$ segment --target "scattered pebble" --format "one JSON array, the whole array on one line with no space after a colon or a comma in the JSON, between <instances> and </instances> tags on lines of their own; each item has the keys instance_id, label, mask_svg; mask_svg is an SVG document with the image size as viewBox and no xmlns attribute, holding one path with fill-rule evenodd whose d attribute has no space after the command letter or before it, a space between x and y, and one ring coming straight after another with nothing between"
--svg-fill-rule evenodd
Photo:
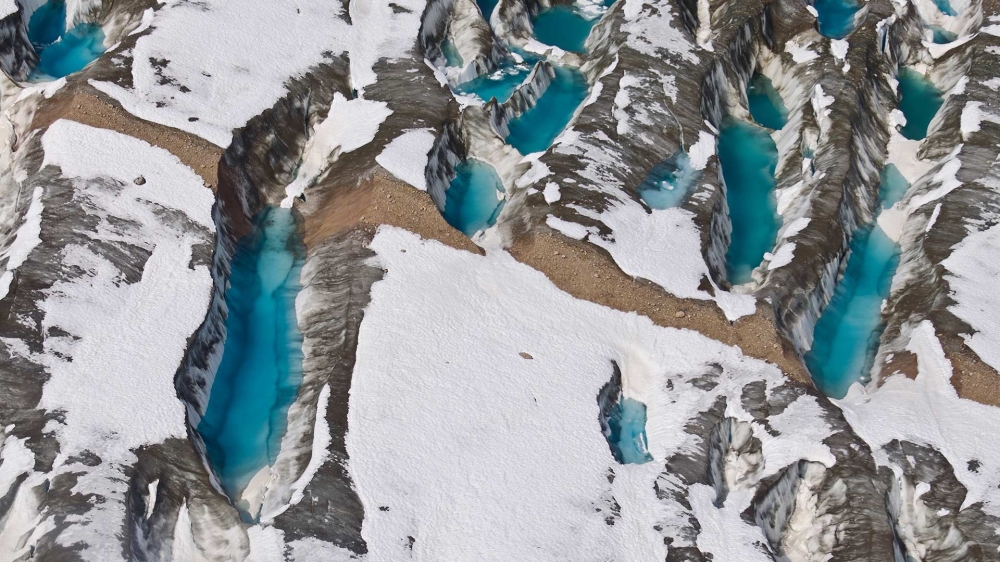
<instances>
[{"instance_id":1,"label":"scattered pebble","mask_svg":"<svg viewBox=\"0 0 1000 562\"><path fill-rule=\"evenodd\" d=\"M523 358L528 360L532 360L533 358L531 355L526 352L522 352L524 351L518 353Z\"/></svg>"},{"instance_id":2,"label":"scattered pebble","mask_svg":"<svg viewBox=\"0 0 1000 562\"><path fill-rule=\"evenodd\" d=\"M683 311L678 311L674 313L675 318L681 318L685 317L685 312Z\"/></svg>"},{"instance_id":3,"label":"scattered pebble","mask_svg":"<svg viewBox=\"0 0 1000 562\"><path fill-rule=\"evenodd\" d=\"M147 182L143 175L142 177L141 175L134 179L134 184L139 185L143 185Z\"/></svg>"}]
</instances>

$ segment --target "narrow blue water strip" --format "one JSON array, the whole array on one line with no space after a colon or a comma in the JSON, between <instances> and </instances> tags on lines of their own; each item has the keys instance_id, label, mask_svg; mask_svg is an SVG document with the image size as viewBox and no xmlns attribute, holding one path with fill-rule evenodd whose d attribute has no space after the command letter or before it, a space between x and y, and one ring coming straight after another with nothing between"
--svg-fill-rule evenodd
<instances>
[{"instance_id":1,"label":"narrow blue water strip","mask_svg":"<svg viewBox=\"0 0 1000 562\"><path fill-rule=\"evenodd\" d=\"M530 72L531 66L527 64L513 64L501 68L491 74L483 75L455 87L456 92L468 94L474 94L487 103L494 97L500 103L506 102L517 88L523 82Z\"/></svg>"},{"instance_id":2,"label":"narrow blue water strip","mask_svg":"<svg viewBox=\"0 0 1000 562\"><path fill-rule=\"evenodd\" d=\"M879 197L881 201L883 210L891 207L904 196L910 185L895 165L891 164L887 164L880 173Z\"/></svg>"},{"instance_id":3,"label":"narrow blue water strip","mask_svg":"<svg viewBox=\"0 0 1000 562\"><path fill-rule=\"evenodd\" d=\"M275 462L286 427L288 409L296 397L302 377L302 337L298 330L295 313L295 297L300 289L299 278L305 255L296 218L290 209L270 208L261 212L254 220L254 231L240 240L232 260L226 303L228 308L223 356L214 380L206 410L196 430L206 445L208 459L227 494L238 506L243 491L250 480L259 470Z\"/></svg>"},{"instance_id":4,"label":"narrow blue water strip","mask_svg":"<svg viewBox=\"0 0 1000 562\"><path fill-rule=\"evenodd\" d=\"M731 240L726 256L727 278L734 286L752 281L751 272L762 262L764 254L773 248L781 222L774 193L776 183L774 175L778 157L777 148L767 129L731 118L726 118L721 126L718 142L718 155L727 191L727 205L732 228Z\"/></svg>"},{"instance_id":5,"label":"narrow blue water strip","mask_svg":"<svg viewBox=\"0 0 1000 562\"><path fill-rule=\"evenodd\" d=\"M837 398L843 397L854 382L867 380L881 335L881 305L890 292L892 278L899 261L899 247L875 224L870 224L856 231L851 243L847 266L831 301L823 312L815 327L812 349L805 355L806 364L818 389L826 395Z\"/></svg>"},{"instance_id":6,"label":"narrow blue water strip","mask_svg":"<svg viewBox=\"0 0 1000 562\"><path fill-rule=\"evenodd\" d=\"M944 14L950 16L956 16L957 14L951 5L949 0L934 0L934 3L939 10Z\"/></svg>"},{"instance_id":7,"label":"narrow blue water strip","mask_svg":"<svg viewBox=\"0 0 1000 562\"><path fill-rule=\"evenodd\" d=\"M587 98L589 86L583 74L573 67L554 66L555 74L553 81L531 109L514 119L508 124L509 132L506 142L524 155L547 150L566 127L580 104Z\"/></svg>"},{"instance_id":8,"label":"narrow blue water strip","mask_svg":"<svg viewBox=\"0 0 1000 562\"><path fill-rule=\"evenodd\" d=\"M491 16L499 2L499 0L476 0L478 6L485 20L489 23Z\"/></svg>"},{"instance_id":9,"label":"narrow blue water strip","mask_svg":"<svg viewBox=\"0 0 1000 562\"><path fill-rule=\"evenodd\" d=\"M927 136L929 125L943 103L943 96L934 84L923 75L907 67L901 67L897 73L898 86L900 97L899 108L906 118L906 124L900 129L900 133L907 139L920 140Z\"/></svg>"},{"instance_id":10,"label":"narrow blue water strip","mask_svg":"<svg viewBox=\"0 0 1000 562\"><path fill-rule=\"evenodd\" d=\"M953 42L957 39L957 34L949 31L939 26L931 25L929 27L932 31L932 39L935 44L945 44Z\"/></svg>"},{"instance_id":11,"label":"narrow blue water strip","mask_svg":"<svg viewBox=\"0 0 1000 562\"><path fill-rule=\"evenodd\" d=\"M754 120L759 124L770 129L779 130L783 128L787 122L787 110L780 95L774 87L770 79L759 73L751 77L746 90L749 111Z\"/></svg>"}]
</instances>

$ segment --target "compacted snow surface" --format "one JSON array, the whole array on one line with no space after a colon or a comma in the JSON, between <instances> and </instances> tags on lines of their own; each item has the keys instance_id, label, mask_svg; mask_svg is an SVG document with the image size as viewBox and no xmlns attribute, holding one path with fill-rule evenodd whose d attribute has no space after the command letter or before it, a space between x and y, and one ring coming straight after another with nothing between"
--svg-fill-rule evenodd
<instances>
[{"instance_id":1,"label":"compacted snow surface","mask_svg":"<svg viewBox=\"0 0 1000 562\"><path fill-rule=\"evenodd\" d=\"M575 299L555 288L545 277L502 252L479 256L449 248L396 228L382 226L371 245L386 276L374 285L361 329L351 394L347 440L350 470L366 509L363 532L371 560L395 561L400 559L555 560L663 559L667 551L654 526L676 523L667 504L658 499L653 486L666 458L685 442L684 424L721 395L730 397L729 414L751 421L738 404L743 385L756 378L771 386L784 380L777 369L691 331L655 327L648 319ZM600 429L597 394L613 373L612 360L622 367L623 395L646 405L646 433L651 463L618 465ZM776 470L801 456L830 463L829 450L818 442L829 432L817 408L796 414L796 431L775 438L761 431L769 466ZM754 551L751 541L764 539L759 529L735 517L705 531L706 549ZM709 370L713 362L723 367L718 388L703 392L689 381ZM622 509L615 525L606 524L612 493Z\"/></svg>"}]
</instances>

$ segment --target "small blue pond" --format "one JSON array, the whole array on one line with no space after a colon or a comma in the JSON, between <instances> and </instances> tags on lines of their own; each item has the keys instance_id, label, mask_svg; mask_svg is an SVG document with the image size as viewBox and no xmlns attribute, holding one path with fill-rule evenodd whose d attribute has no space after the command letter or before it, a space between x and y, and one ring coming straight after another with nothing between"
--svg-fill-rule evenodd
<instances>
[{"instance_id":1,"label":"small blue pond","mask_svg":"<svg viewBox=\"0 0 1000 562\"><path fill-rule=\"evenodd\" d=\"M787 122L787 110L780 95L774 87L770 79L761 74L754 74L748 84L746 91L749 112L755 121L762 126L777 130L782 129Z\"/></svg>"},{"instance_id":2,"label":"small blue pond","mask_svg":"<svg viewBox=\"0 0 1000 562\"><path fill-rule=\"evenodd\" d=\"M59 0L51 0L36 9L29 20L28 37L39 56L39 62L30 79L34 81L38 81L67 76L82 69L105 52L103 42L105 38L102 28L94 24L81 24L66 31L66 3Z\"/></svg>"},{"instance_id":3,"label":"small blue pond","mask_svg":"<svg viewBox=\"0 0 1000 562\"><path fill-rule=\"evenodd\" d=\"M557 5L550 8L540 11L533 20L534 34L538 40L547 45L558 47L566 51L581 53L586 51L585 44L592 28L600 19L599 15L586 13L575 6Z\"/></svg>"},{"instance_id":4,"label":"small blue pond","mask_svg":"<svg viewBox=\"0 0 1000 562\"><path fill-rule=\"evenodd\" d=\"M932 39L934 44L945 44L953 42L957 39L957 34L946 30L939 26L930 25L929 28L932 32Z\"/></svg>"},{"instance_id":5,"label":"small blue pond","mask_svg":"<svg viewBox=\"0 0 1000 562\"><path fill-rule=\"evenodd\" d=\"M488 101L493 98L502 103L508 100L516 89L527 77L531 69L531 65L523 63L503 67L488 75L482 75L455 88L457 92L468 94L474 94L484 101Z\"/></svg>"},{"instance_id":6,"label":"small blue pond","mask_svg":"<svg viewBox=\"0 0 1000 562\"><path fill-rule=\"evenodd\" d=\"M910 186L908 182L895 165L891 164L887 164L880 172L880 176L879 197L882 203L882 208L887 209L891 207L897 202L901 200Z\"/></svg>"},{"instance_id":7,"label":"small blue pond","mask_svg":"<svg viewBox=\"0 0 1000 562\"><path fill-rule=\"evenodd\" d=\"M956 16L957 14L951 5L949 0L933 0L935 4L939 11L944 14L950 16Z\"/></svg>"},{"instance_id":8,"label":"small blue pond","mask_svg":"<svg viewBox=\"0 0 1000 562\"><path fill-rule=\"evenodd\" d=\"M450 67L463 67L464 62L462 57L454 43L450 38L446 38L441 44L441 49L446 59L447 65Z\"/></svg>"},{"instance_id":9,"label":"small blue pond","mask_svg":"<svg viewBox=\"0 0 1000 562\"><path fill-rule=\"evenodd\" d=\"M804 359L818 389L826 395L837 398L843 397L852 383L868 379L881 333L881 308L883 300L888 296L892 279L899 260L899 248L877 225L869 224L856 232L851 243L847 266L831 301L825 309L815 327L813 346Z\"/></svg>"},{"instance_id":10,"label":"small blue pond","mask_svg":"<svg viewBox=\"0 0 1000 562\"><path fill-rule=\"evenodd\" d=\"M899 108L907 120L906 125L899 130L906 139L919 140L926 137L930 123L943 103L943 97L940 91L923 75L907 67L901 67L897 73L898 86L900 97Z\"/></svg>"},{"instance_id":11,"label":"small blue pond","mask_svg":"<svg viewBox=\"0 0 1000 562\"><path fill-rule=\"evenodd\" d=\"M813 7L817 10L818 30L824 36L836 39L841 39L847 36L853 29L855 15L861 6L856 0L815 0Z\"/></svg>"},{"instance_id":12,"label":"small blue pond","mask_svg":"<svg viewBox=\"0 0 1000 562\"><path fill-rule=\"evenodd\" d=\"M576 110L587 97L589 86L583 74L577 69L570 67L554 66L555 77L550 85L532 108L508 123L509 133L506 142L525 155L546 150L566 127Z\"/></svg>"},{"instance_id":13,"label":"small blue pond","mask_svg":"<svg viewBox=\"0 0 1000 562\"><path fill-rule=\"evenodd\" d=\"M485 20L488 22L490 21L492 14L499 2L499 0L475 0Z\"/></svg>"},{"instance_id":14,"label":"small blue pond","mask_svg":"<svg viewBox=\"0 0 1000 562\"><path fill-rule=\"evenodd\" d=\"M302 337L298 330L295 313L295 299L300 288L299 279L305 253L296 219L291 209L271 208L260 213L254 222L254 231L240 240L232 260L226 303L229 311L225 323L227 331L223 354L211 391L206 411L197 428L207 448L207 456L227 495L238 503L248 482L259 470L275 461L286 426L288 408L295 399L302 376Z\"/></svg>"},{"instance_id":15,"label":"small blue pond","mask_svg":"<svg viewBox=\"0 0 1000 562\"><path fill-rule=\"evenodd\" d=\"M624 397L612 407L607 423L608 427L608 433L606 437L615 460L621 464L642 464L652 460L652 456L648 453L645 429L646 421L646 405L631 398Z\"/></svg>"},{"instance_id":16,"label":"small blue pond","mask_svg":"<svg viewBox=\"0 0 1000 562\"><path fill-rule=\"evenodd\" d=\"M495 224L505 202L503 198L504 189L501 181L493 167L479 160L467 159L456 166L456 176L452 181L445 193L446 201L442 215L449 224L466 235L471 236Z\"/></svg>"},{"instance_id":17,"label":"small blue pond","mask_svg":"<svg viewBox=\"0 0 1000 562\"><path fill-rule=\"evenodd\" d=\"M682 204L701 175L692 167L687 152L679 151L672 156L654 167L647 175L638 188L638 193L643 202L653 209L664 209L676 207Z\"/></svg>"},{"instance_id":18,"label":"small blue pond","mask_svg":"<svg viewBox=\"0 0 1000 562\"><path fill-rule=\"evenodd\" d=\"M751 272L762 262L764 254L773 248L781 221L777 214L774 190L776 184L774 175L778 157L777 148L766 129L728 117L722 124L718 141L718 154L727 191L727 204L732 227L731 241L726 256L727 278L734 286L752 281Z\"/></svg>"}]
</instances>

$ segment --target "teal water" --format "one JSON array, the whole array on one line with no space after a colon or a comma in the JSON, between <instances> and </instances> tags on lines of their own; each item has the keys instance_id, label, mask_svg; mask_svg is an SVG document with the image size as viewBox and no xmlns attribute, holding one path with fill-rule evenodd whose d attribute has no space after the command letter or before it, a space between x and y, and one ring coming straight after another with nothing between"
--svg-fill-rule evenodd
<instances>
[{"instance_id":1,"label":"teal water","mask_svg":"<svg viewBox=\"0 0 1000 562\"><path fill-rule=\"evenodd\" d=\"M777 206L774 191L776 183L774 175L778 157L777 148L766 129L728 117L722 124L718 140L718 155L727 189L727 204L732 227L731 241L726 256L727 278L734 286L751 281L751 272L762 262L764 254L773 248L781 222L776 210Z\"/></svg>"},{"instance_id":2,"label":"teal water","mask_svg":"<svg viewBox=\"0 0 1000 562\"><path fill-rule=\"evenodd\" d=\"M29 20L28 31L29 40L37 51L44 48L58 40L66 30L65 26L67 14L65 2L60 0L52 0L38 7L32 14Z\"/></svg>"},{"instance_id":3,"label":"teal water","mask_svg":"<svg viewBox=\"0 0 1000 562\"><path fill-rule=\"evenodd\" d=\"M492 14L500 0L476 0L478 6L485 20L489 22Z\"/></svg>"},{"instance_id":4,"label":"teal water","mask_svg":"<svg viewBox=\"0 0 1000 562\"><path fill-rule=\"evenodd\" d=\"M464 61L462 57L454 43L450 38L446 38L441 44L442 53L444 54L448 67L461 67L464 65Z\"/></svg>"},{"instance_id":5,"label":"teal water","mask_svg":"<svg viewBox=\"0 0 1000 562\"><path fill-rule=\"evenodd\" d=\"M520 84L524 81L530 72L531 68L530 64L517 64L501 68L489 75L482 75L455 88L459 93L474 94L486 102L495 97L500 104L507 101Z\"/></svg>"},{"instance_id":6,"label":"teal water","mask_svg":"<svg viewBox=\"0 0 1000 562\"><path fill-rule=\"evenodd\" d=\"M934 0L934 3L939 10L944 14L950 16L956 16L957 14L951 5L949 0Z\"/></svg>"},{"instance_id":7,"label":"teal water","mask_svg":"<svg viewBox=\"0 0 1000 562\"><path fill-rule=\"evenodd\" d=\"M247 484L259 470L275 461L286 426L288 408L295 399L302 376L302 336L298 331L295 313L295 297L300 289L299 278L305 254L296 220L291 209L269 208L255 218L253 232L240 239L233 257L226 299L228 314L225 323L227 331L223 354L204 415L197 428L206 446L208 459L228 496L238 502Z\"/></svg>"},{"instance_id":8,"label":"teal water","mask_svg":"<svg viewBox=\"0 0 1000 562\"><path fill-rule=\"evenodd\" d=\"M93 24L81 24L66 32L57 42L48 46L40 53L39 62L35 70L36 75L42 75L53 78L60 78L81 70L91 62L97 59L105 50L103 43L105 36L101 27Z\"/></svg>"},{"instance_id":9,"label":"teal water","mask_svg":"<svg viewBox=\"0 0 1000 562\"><path fill-rule=\"evenodd\" d=\"M880 171L880 177L879 196L882 203L882 208L887 209L891 207L904 196L910 185L894 164L888 164Z\"/></svg>"},{"instance_id":10,"label":"teal water","mask_svg":"<svg viewBox=\"0 0 1000 562\"><path fill-rule=\"evenodd\" d=\"M770 79L762 74L754 74L748 84L746 91L749 111L754 120L760 125L776 130L782 129L787 122L787 110L780 95L774 87Z\"/></svg>"},{"instance_id":11,"label":"teal water","mask_svg":"<svg viewBox=\"0 0 1000 562\"><path fill-rule=\"evenodd\" d=\"M29 79L37 81L63 77L81 70L103 53L105 49L103 43L105 36L101 27L94 24L81 24L66 31L66 3L59 0L51 0L36 9L29 20L28 37L39 56L39 62Z\"/></svg>"},{"instance_id":12,"label":"teal water","mask_svg":"<svg viewBox=\"0 0 1000 562\"><path fill-rule=\"evenodd\" d=\"M906 139L919 140L926 137L930 123L943 103L943 97L940 91L923 75L907 67L901 67L897 73L900 101L898 107L908 122L899 131Z\"/></svg>"},{"instance_id":13,"label":"teal water","mask_svg":"<svg viewBox=\"0 0 1000 562\"><path fill-rule=\"evenodd\" d=\"M652 460L652 456L648 453L645 429L646 421L646 406L642 402L629 398L623 398L612 407L607 423L610 432L606 437L613 455L619 464L642 464Z\"/></svg>"},{"instance_id":14,"label":"teal water","mask_svg":"<svg viewBox=\"0 0 1000 562\"><path fill-rule=\"evenodd\" d=\"M806 364L818 389L829 397L842 398L854 382L868 380L881 333L881 308L883 300L888 296L892 279L899 260L899 248L876 224L870 224L856 232L850 246L850 253L845 271L828 306L824 309L815 327L812 349L804 356Z\"/></svg>"},{"instance_id":15,"label":"teal water","mask_svg":"<svg viewBox=\"0 0 1000 562\"><path fill-rule=\"evenodd\" d=\"M450 225L470 237L494 224L506 201L500 197L504 192L502 183L492 166L475 159L467 159L456 166L457 175L452 181L445 193L446 201L442 215Z\"/></svg>"},{"instance_id":16,"label":"teal water","mask_svg":"<svg viewBox=\"0 0 1000 562\"><path fill-rule=\"evenodd\" d=\"M546 150L566 127L578 106L587 98L589 86L583 74L577 69L570 67L554 66L555 77L549 87L532 108L508 123L509 133L506 142L525 155Z\"/></svg>"},{"instance_id":17,"label":"teal water","mask_svg":"<svg viewBox=\"0 0 1000 562\"><path fill-rule=\"evenodd\" d=\"M679 151L672 156L652 169L638 188L638 193L641 199L652 209L664 209L676 207L682 204L697 181L700 174L691 167L690 159L685 151Z\"/></svg>"},{"instance_id":18,"label":"teal water","mask_svg":"<svg viewBox=\"0 0 1000 562\"><path fill-rule=\"evenodd\" d=\"M818 30L824 36L836 39L841 39L845 37L853 30L854 22L854 16L861 6L856 0L815 0L813 7L817 10Z\"/></svg>"},{"instance_id":19,"label":"teal water","mask_svg":"<svg viewBox=\"0 0 1000 562\"><path fill-rule=\"evenodd\" d=\"M566 51L581 53L586 51L585 44L592 28L599 21L599 17L591 17L577 7L564 5L557 5L550 8L540 11L533 20L534 33L537 39L545 44L558 47Z\"/></svg>"},{"instance_id":20,"label":"teal water","mask_svg":"<svg viewBox=\"0 0 1000 562\"><path fill-rule=\"evenodd\" d=\"M933 31L933 42L937 44L945 44L953 42L957 39L957 34L946 30L939 26L927 26Z\"/></svg>"}]
</instances>

